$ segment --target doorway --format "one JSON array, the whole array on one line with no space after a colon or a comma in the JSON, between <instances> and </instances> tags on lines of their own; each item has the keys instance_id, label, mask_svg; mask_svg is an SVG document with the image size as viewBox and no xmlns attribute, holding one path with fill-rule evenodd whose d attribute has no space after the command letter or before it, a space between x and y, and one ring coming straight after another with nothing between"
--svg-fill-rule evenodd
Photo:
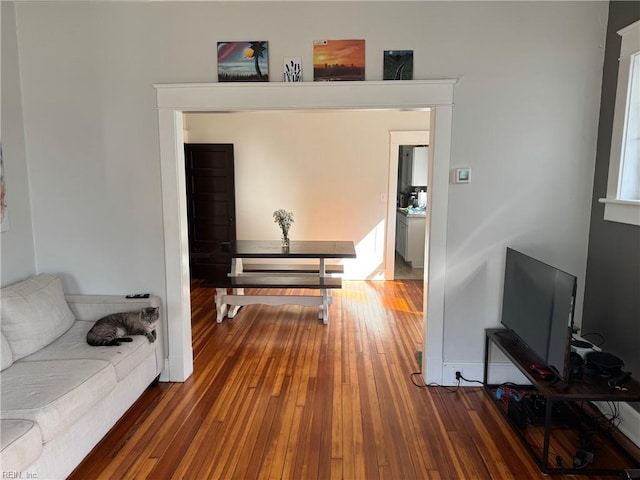
<instances>
[{"instance_id":1,"label":"doorway","mask_svg":"<svg viewBox=\"0 0 640 480\"><path fill-rule=\"evenodd\" d=\"M424 216L414 216L410 218L399 210L401 199L403 181L400 177L402 156L409 147L421 145L430 146L430 131L390 131L388 194L387 219L387 237L385 265L385 280L404 279L426 279L429 263L429 250L430 219L425 208ZM433 169L431 153L428 148L426 162L426 171L418 175L424 175L424 186L428 194L429 174ZM408 244L407 233L411 233L411 248L413 252L418 248L422 249L421 255L417 255L423 261L417 261L415 252L410 257L406 252ZM403 226L412 226L412 231L398 232ZM404 183L417 183L406 179ZM417 227L422 229L421 233L416 231ZM407 261L414 260L415 265ZM404 247L402 243L404 237ZM412 224L408 225L409 220Z\"/></svg>"},{"instance_id":2,"label":"doorway","mask_svg":"<svg viewBox=\"0 0 640 480\"><path fill-rule=\"evenodd\" d=\"M188 249L185 190L183 132L185 112L233 112L238 111L356 109L431 109L431 146L428 201L431 206L429 245L429 265L425 278L425 296L428 300L425 315L425 343L422 372L425 381L442 383L443 365L444 308L446 267L446 230L448 211L448 192L454 79L442 80L392 82L332 82L289 84L272 82L252 85L227 83L197 84L156 84L157 97L165 250L165 267L168 352L168 363L162 378L174 381L184 381L193 373L193 352L191 342ZM395 204L387 219L395 218Z\"/></svg>"},{"instance_id":3,"label":"doorway","mask_svg":"<svg viewBox=\"0 0 640 480\"><path fill-rule=\"evenodd\" d=\"M424 266L427 261L425 249L425 241L428 230L426 224L427 217L426 200L428 161L428 145L402 145L399 152L398 183L398 190L397 201L398 211L396 225L396 262L394 272L395 279L412 280L424 278Z\"/></svg>"}]
</instances>

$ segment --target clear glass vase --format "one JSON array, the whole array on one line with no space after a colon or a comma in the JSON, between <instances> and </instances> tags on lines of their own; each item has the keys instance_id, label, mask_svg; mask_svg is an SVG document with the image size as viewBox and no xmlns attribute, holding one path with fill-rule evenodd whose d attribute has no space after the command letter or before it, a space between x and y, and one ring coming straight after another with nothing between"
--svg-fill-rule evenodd
<instances>
[{"instance_id":1,"label":"clear glass vase","mask_svg":"<svg viewBox=\"0 0 640 480\"><path fill-rule=\"evenodd\" d=\"M281 237L281 245L283 249L288 249L290 245L290 240L288 236L289 235L283 234Z\"/></svg>"}]
</instances>

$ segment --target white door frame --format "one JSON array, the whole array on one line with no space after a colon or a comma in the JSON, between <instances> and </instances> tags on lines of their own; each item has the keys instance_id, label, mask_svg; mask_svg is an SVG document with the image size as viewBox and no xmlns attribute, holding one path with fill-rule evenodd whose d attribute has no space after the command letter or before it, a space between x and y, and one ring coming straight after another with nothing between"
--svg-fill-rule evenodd
<instances>
[{"instance_id":1,"label":"white door frame","mask_svg":"<svg viewBox=\"0 0 640 480\"><path fill-rule=\"evenodd\" d=\"M342 82L166 84L154 85L157 95L165 251L166 296L168 352L168 366L162 377L174 381L185 381L193 373L193 353L191 341L191 319L189 262L184 163L183 112L211 112L381 109L386 110L431 110L430 126L433 170L429 172L429 201L432 207L430 237L428 249L430 262L425 274L425 342L422 371L426 382L442 382L445 272L446 268L446 238L449 167L454 79L428 81Z\"/></svg>"},{"instance_id":2,"label":"white door frame","mask_svg":"<svg viewBox=\"0 0 640 480\"><path fill-rule=\"evenodd\" d=\"M388 201L387 210L387 217L385 249L385 280L394 280L395 276L395 241L397 209L397 190L398 178L399 156L400 147L404 145L430 145L430 133L427 129L420 131L390 131L389 162L388 182L387 197ZM429 222L425 222L426 233L425 234L425 255L424 272L428 272L428 250L426 247L428 244ZM428 165L428 172L432 171L432 158L429 154Z\"/></svg>"}]
</instances>

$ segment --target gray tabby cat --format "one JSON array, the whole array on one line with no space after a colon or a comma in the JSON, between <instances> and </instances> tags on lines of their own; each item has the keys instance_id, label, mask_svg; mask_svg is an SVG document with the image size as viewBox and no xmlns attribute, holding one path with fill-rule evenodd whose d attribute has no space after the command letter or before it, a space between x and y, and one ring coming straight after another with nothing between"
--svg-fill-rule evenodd
<instances>
[{"instance_id":1,"label":"gray tabby cat","mask_svg":"<svg viewBox=\"0 0 640 480\"><path fill-rule=\"evenodd\" d=\"M159 317L159 307L145 307L140 311L117 313L108 315L98 320L87 333L87 341L90 346L119 346L123 342L131 342L134 340L124 335L145 335L151 344L157 339L156 327Z\"/></svg>"}]
</instances>

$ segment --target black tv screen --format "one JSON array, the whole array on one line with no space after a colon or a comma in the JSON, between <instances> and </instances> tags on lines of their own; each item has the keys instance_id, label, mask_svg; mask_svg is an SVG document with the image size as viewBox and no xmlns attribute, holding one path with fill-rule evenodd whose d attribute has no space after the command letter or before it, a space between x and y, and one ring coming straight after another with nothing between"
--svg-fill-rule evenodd
<instances>
[{"instance_id":1,"label":"black tv screen","mask_svg":"<svg viewBox=\"0 0 640 480\"><path fill-rule=\"evenodd\" d=\"M506 257L501 323L509 329L537 355L545 364L556 372L560 380L568 381L569 357L577 281L576 277L510 248L507 248Z\"/></svg>"}]
</instances>

